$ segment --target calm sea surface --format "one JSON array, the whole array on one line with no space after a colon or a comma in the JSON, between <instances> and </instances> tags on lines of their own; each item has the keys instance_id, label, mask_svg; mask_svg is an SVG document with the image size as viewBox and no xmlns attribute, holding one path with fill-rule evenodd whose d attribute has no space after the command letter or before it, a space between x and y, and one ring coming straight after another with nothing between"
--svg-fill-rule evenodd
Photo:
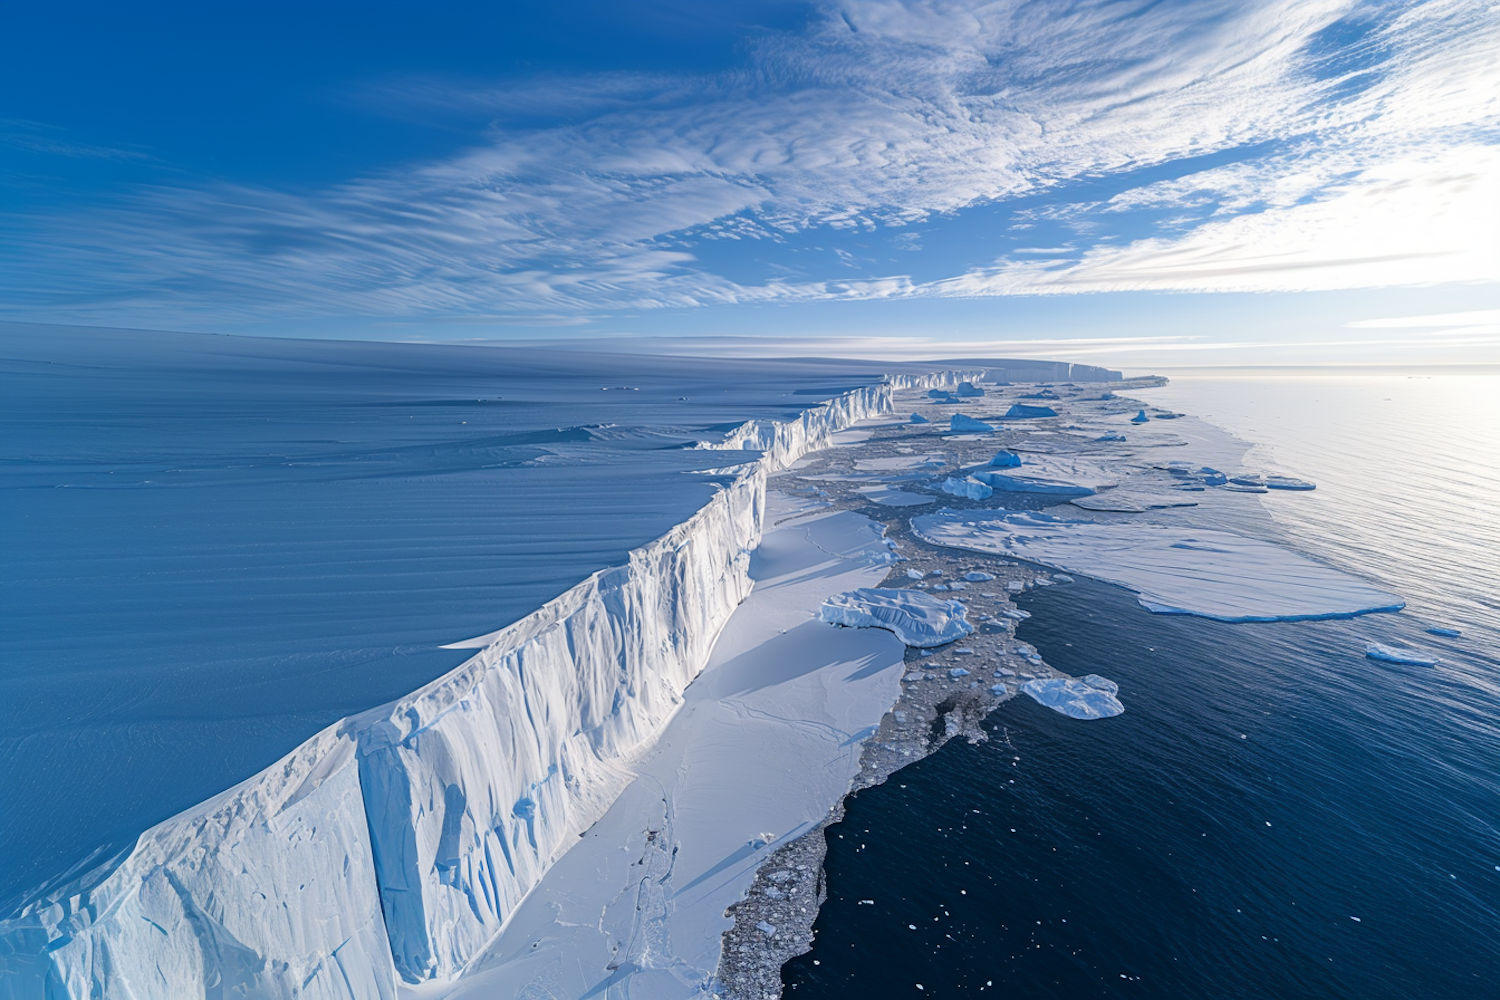
<instances>
[{"instance_id":1,"label":"calm sea surface","mask_svg":"<svg viewBox=\"0 0 1500 1000\"><path fill-rule=\"evenodd\" d=\"M1272 514L1301 548L1386 585L1409 600L1408 612L1339 622L1234 625L1147 613L1124 591L1087 581L1035 591L1020 600L1035 615L1019 631L1053 664L1073 674L1098 672L1118 681L1127 712L1116 719L1081 724L1019 698L991 717L986 744L956 742L856 798L830 837L827 905L818 918L816 947L783 973L791 996L868 998L1003 995L1035 997L1488 998L1500 977L1500 389L1495 376L1185 377L1140 397L1202 416L1259 445L1246 464L1315 480L1315 494L1267 497ZM1375 663L1362 655L1369 640L1430 650L1443 660L1434 668ZM1434 624L1463 630L1458 640L1425 634Z\"/></svg>"}]
</instances>

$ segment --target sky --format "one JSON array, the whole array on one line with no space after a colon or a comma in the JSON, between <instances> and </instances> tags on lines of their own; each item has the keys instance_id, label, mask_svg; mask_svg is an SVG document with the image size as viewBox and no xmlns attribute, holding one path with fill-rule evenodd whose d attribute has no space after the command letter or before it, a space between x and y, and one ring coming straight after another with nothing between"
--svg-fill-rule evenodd
<instances>
[{"instance_id":1,"label":"sky","mask_svg":"<svg viewBox=\"0 0 1500 1000\"><path fill-rule=\"evenodd\" d=\"M1241 364L1500 364L1500 4L1478 0L1164 0L993 2L296 2L8 2L0 6L0 319L147 329L392 340L525 342L697 353L919 357L1042 356L1128 367Z\"/></svg>"}]
</instances>

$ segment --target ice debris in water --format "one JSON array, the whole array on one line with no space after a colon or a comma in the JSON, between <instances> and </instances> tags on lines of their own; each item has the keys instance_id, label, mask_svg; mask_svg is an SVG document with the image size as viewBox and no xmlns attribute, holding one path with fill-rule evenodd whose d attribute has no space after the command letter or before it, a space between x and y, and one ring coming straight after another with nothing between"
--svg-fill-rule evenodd
<instances>
[{"instance_id":1,"label":"ice debris in water","mask_svg":"<svg viewBox=\"0 0 1500 1000\"><path fill-rule=\"evenodd\" d=\"M970 672L966 669L961 667L956 667L949 670L948 674L950 678L957 679L962 677L969 676Z\"/></svg>"},{"instance_id":2,"label":"ice debris in water","mask_svg":"<svg viewBox=\"0 0 1500 1000\"><path fill-rule=\"evenodd\" d=\"M965 574L965 580L972 582L983 582L990 581L995 579L994 575L986 572L978 571L972 571Z\"/></svg>"},{"instance_id":3,"label":"ice debris in water","mask_svg":"<svg viewBox=\"0 0 1500 1000\"><path fill-rule=\"evenodd\" d=\"M1435 666L1439 661L1435 658L1412 652L1398 649L1378 643L1371 643L1367 645L1366 655L1369 659L1392 663L1423 666Z\"/></svg>"},{"instance_id":4,"label":"ice debris in water","mask_svg":"<svg viewBox=\"0 0 1500 1000\"><path fill-rule=\"evenodd\" d=\"M1008 692L1004 683L995 683L989 688L989 692L993 695L998 696L1003 696Z\"/></svg>"},{"instance_id":5,"label":"ice debris in water","mask_svg":"<svg viewBox=\"0 0 1500 1000\"><path fill-rule=\"evenodd\" d=\"M993 425L984 422L960 413L952 415L950 422L950 431L954 433L988 433L994 430Z\"/></svg>"},{"instance_id":6,"label":"ice debris in water","mask_svg":"<svg viewBox=\"0 0 1500 1000\"><path fill-rule=\"evenodd\" d=\"M1131 423L1142 424L1148 422L1149 418L1142 408L1135 417L1131 418Z\"/></svg>"},{"instance_id":7,"label":"ice debris in water","mask_svg":"<svg viewBox=\"0 0 1500 1000\"><path fill-rule=\"evenodd\" d=\"M1051 407L1016 403L1010 407L1005 416L1011 419L1023 419L1052 417L1057 416L1057 412Z\"/></svg>"},{"instance_id":8,"label":"ice debris in water","mask_svg":"<svg viewBox=\"0 0 1500 1000\"><path fill-rule=\"evenodd\" d=\"M972 477L966 477L962 479L949 478L938 487L944 492L953 495L978 500L987 499L993 495L993 488L978 481Z\"/></svg>"},{"instance_id":9,"label":"ice debris in water","mask_svg":"<svg viewBox=\"0 0 1500 1000\"><path fill-rule=\"evenodd\" d=\"M1124 707L1118 699L1118 684L1093 673L1080 678L1055 678L1030 680L1022 685L1022 691L1041 704L1069 717L1088 720L1112 717L1123 713Z\"/></svg>"},{"instance_id":10,"label":"ice debris in water","mask_svg":"<svg viewBox=\"0 0 1500 1000\"><path fill-rule=\"evenodd\" d=\"M1460 637L1462 634L1460 630L1446 627L1434 627L1426 630L1429 634L1446 637Z\"/></svg>"},{"instance_id":11,"label":"ice debris in water","mask_svg":"<svg viewBox=\"0 0 1500 1000\"><path fill-rule=\"evenodd\" d=\"M876 627L891 631L907 645L918 647L934 647L947 644L972 633L974 628L964 619L965 606L957 600L942 600L921 591L910 589L862 588L828 597L820 609L820 620L832 624L853 627Z\"/></svg>"},{"instance_id":12,"label":"ice debris in water","mask_svg":"<svg viewBox=\"0 0 1500 1000\"><path fill-rule=\"evenodd\" d=\"M918 580L923 579L925 574L922 571L914 569L910 569L905 572L908 579Z\"/></svg>"},{"instance_id":13,"label":"ice debris in water","mask_svg":"<svg viewBox=\"0 0 1500 1000\"><path fill-rule=\"evenodd\" d=\"M1016 453L1002 449L996 453L994 457L989 461L988 465L993 468L1009 468L1020 467L1022 463L1020 457Z\"/></svg>"},{"instance_id":14,"label":"ice debris in water","mask_svg":"<svg viewBox=\"0 0 1500 1000\"><path fill-rule=\"evenodd\" d=\"M911 413L910 422L913 424L926 424L931 422L929 419L916 412Z\"/></svg>"}]
</instances>

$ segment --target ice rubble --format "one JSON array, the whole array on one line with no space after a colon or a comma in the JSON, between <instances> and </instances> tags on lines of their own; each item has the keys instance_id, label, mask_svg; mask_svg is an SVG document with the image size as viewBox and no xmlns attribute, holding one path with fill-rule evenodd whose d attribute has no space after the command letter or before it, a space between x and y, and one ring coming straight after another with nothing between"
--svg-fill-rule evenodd
<instances>
[{"instance_id":1,"label":"ice rubble","mask_svg":"<svg viewBox=\"0 0 1500 1000\"><path fill-rule=\"evenodd\" d=\"M1117 697L1118 684L1095 674L1090 674L1080 678L1054 678L1030 680L1021 685L1021 690L1039 703L1071 718L1088 720L1118 716L1124 712L1124 707Z\"/></svg>"},{"instance_id":2,"label":"ice rubble","mask_svg":"<svg viewBox=\"0 0 1500 1000\"><path fill-rule=\"evenodd\" d=\"M940 600L918 590L902 589L862 588L827 598L820 610L820 620L836 625L881 628L894 632L906 645L927 648L945 645L973 632L973 628L964 618L964 604L955 600Z\"/></svg>"},{"instance_id":3,"label":"ice rubble","mask_svg":"<svg viewBox=\"0 0 1500 1000\"><path fill-rule=\"evenodd\" d=\"M1393 611L1405 606L1399 598L1274 544L1217 530L1119 522L1099 523L1030 512L1000 514L948 511L915 517L911 522L917 535L930 543L1008 556L1118 584L1136 592L1141 604L1155 613L1191 614L1226 621L1265 621L1340 618L1378 611Z\"/></svg>"},{"instance_id":4,"label":"ice rubble","mask_svg":"<svg viewBox=\"0 0 1500 1000\"><path fill-rule=\"evenodd\" d=\"M963 414L954 414L950 421L950 433L987 433L995 430L992 425Z\"/></svg>"},{"instance_id":5,"label":"ice rubble","mask_svg":"<svg viewBox=\"0 0 1500 1000\"><path fill-rule=\"evenodd\" d=\"M606 811L629 780L624 761L659 732L704 664L719 630L750 590L749 561L763 527L766 477L861 420L890 412L893 388L920 388L974 376L964 373L927 378L897 377L809 409L794 421L752 421L732 431L718 447L764 453L692 518L511 626L457 646L479 650L468 662L399 701L333 725L244 783L145 832L125 856L0 922L0 999L73 1000L96 996L172 1000L218 994L336 1000L396 997L397 983L454 977L489 940L556 859Z\"/></svg>"}]
</instances>

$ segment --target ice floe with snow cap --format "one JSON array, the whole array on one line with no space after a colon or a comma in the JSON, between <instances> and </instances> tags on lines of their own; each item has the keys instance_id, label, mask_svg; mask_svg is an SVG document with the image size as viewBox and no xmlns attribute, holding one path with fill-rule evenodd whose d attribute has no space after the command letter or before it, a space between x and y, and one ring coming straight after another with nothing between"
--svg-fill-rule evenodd
<instances>
[{"instance_id":1,"label":"ice floe with snow cap","mask_svg":"<svg viewBox=\"0 0 1500 1000\"><path fill-rule=\"evenodd\" d=\"M926 648L944 645L971 634L974 630L964 617L965 606L957 600L941 600L919 590L903 589L862 588L829 597L820 608L820 620L831 624L861 628L881 628L892 632L907 645Z\"/></svg>"},{"instance_id":2,"label":"ice floe with snow cap","mask_svg":"<svg viewBox=\"0 0 1500 1000\"><path fill-rule=\"evenodd\" d=\"M1022 684L1021 690L1039 703L1071 718L1089 720L1118 716L1124 712L1124 707L1117 697L1118 684L1093 673L1080 678L1063 678L1033 679Z\"/></svg>"},{"instance_id":3,"label":"ice floe with snow cap","mask_svg":"<svg viewBox=\"0 0 1500 1000\"><path fill-rule=\"evenodd\" d=\"M1236 622L1345 618L1372 612L1401 610L1401 598L1374 588L1356 578L1274 544L1220 530L1176 526L1076 520L1035 512L990 513L947 511L913 518L914 533L929 543L1019 559L1117 584L1137 593L1139 602L1154 613L1191 615Z\"/></svg>"}]
</instances>

